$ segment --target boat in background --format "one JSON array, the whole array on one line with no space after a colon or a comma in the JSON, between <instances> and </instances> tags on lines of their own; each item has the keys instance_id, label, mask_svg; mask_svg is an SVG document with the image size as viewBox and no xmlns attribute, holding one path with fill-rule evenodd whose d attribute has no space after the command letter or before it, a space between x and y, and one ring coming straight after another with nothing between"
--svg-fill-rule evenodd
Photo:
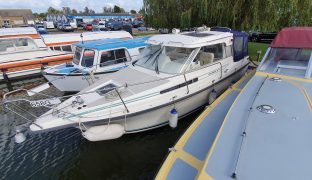
<instances>
[{"instance_id":1,"label":"boat in background","mask_svg":"<svg viewBox=\"0 0 312 180\"><path fill-rule=\"evenodd\" d=\"M48 47L52 50L58 51L62 51L73 52L72 45L75 44L83 42L98 40L107 39L119 38L120 39L133 39L132 35L128 32L124 31L99 31L95 32L91 32L75 33L55 34L49 34L41 35L42 38L47 47Z\"/></svg>"},{"instance_id":2,"label":"boat in background","mask_svg":"<svg viewBox=\"0 0 312 180\"><path fill-rule=\"evenodd\" d=\"M74 59L72 63L67 63L55 66L44 70L42 73L45 78L59 90L65 92L78 92L89 86L98 80L106 76L111 73L117 72L119 70L127 67L131 61L135 61L138 57L140 52L144 49L147 44L145 42L150 37L139 37L141 38L127 39L109 39L85 42L74 45L75 52L74 53Z\"/></svg>"},{"instance_id":3,"label":"boat in background","mask_svg":"<svg viewBox=\"0 0 312 180\"><path fill-rule=\"evenodd\" d=\"M244 33L237 33L210 31L205 30L189 32L178 34L156 35L149 38L147 42L149 44L143 51L137 61L133 62L129 67L108 75L99 80L90 86L61 103L55 105L49 104L49 98L42 101L30 102L34 107L39 106L51 107L51 109L39 117L31 120L28 124L32 132L42 132L71 127L80 128L83 136L90 141L98 141L118 138L126 133L134 133L149 130L169 124L173 128L177 126L178 119L191 113L208 103L212 103L216 97L226 90L231 84L239 79L244 75L249 64L249 59L245 43L248 43L248 36ZM10 93L5 95L5 106L12 102L7 99ZM240 53L242 58L237 59L236 53Z\"/></svg>"},{"instance_id":4,"label":"boat in background","mask_svg":"<svg viewBox=\"0 0 312 180\"><path fill-rule=\"evenodd\" d=\"M24 28L10 28L0 29L0 68L1 72L0 77L0 81L2 80L9 81L15 78L19 78L28 75L38 74L44 66L52 66L58 64L72 61L72 53L52 51L45 45L40 36L37 32L35 28L29 27Z\"/></svg>"},{"instance_id":5,"label":"boat in background","mask_svg":"<svg viewBox=\"0 0 312 180\"><path fill-rule=\"evenodd\" d=\"M311 141L312 111L312 27L293 27L282 29L271 44L255 74L243 89L227 112L216 112L225 117L218 122L223 122L218 132L213 131L211 136L200 131L200 127L195 130L189 129L176 146L182 143L189 144L175 152L171 152L157 176L161 179L179 179L183 178L192 179L223 179L227 180L238 179L246 180L251 179L309 179L312 162L312 145ZM202 140L202 144L190 146L195 137ZM182 140L186 135L193 136L186 143ZM202 122L195 121L194 124ZM204 143L205 139L209 143ZM215 120L210 118L211 122ZM177 156L182 158L175 158Z\"/></svg>"}]
</instances>

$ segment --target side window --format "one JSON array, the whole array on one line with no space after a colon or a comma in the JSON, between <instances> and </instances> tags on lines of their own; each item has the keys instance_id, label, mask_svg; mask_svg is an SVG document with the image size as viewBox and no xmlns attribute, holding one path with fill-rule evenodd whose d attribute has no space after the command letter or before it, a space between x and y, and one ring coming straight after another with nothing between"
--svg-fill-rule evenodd
<instances>
[{"instance_id":1,"label":"side window","mask_svg":"<svg viewBox=\"0 0 312 180\"><path fill-rule=\"evenodd\" d=\"M116 63L120 63L128 61L127 60L125 50L126 49L117 49L119 50L115 50L116 62Z\"/></svg>"},{"instance_id":2,"label":"side window","mask_svg":"<svg viewBox=\"0 0 312 180\"><path fill-rule=\"evenodd\" d=\"M54 48L52 47L48 47L52 50L54 50Z\"/></svg>"},{"instance_id":3,"label":"side window","mask_svg":"<svg viewBox=\"0 0 312 180\"><path fill-rule=\"evenodd\" d=\"M115 58L114 51L105 51L101 52L100 67L106 66L109 65L115 64Z\"/></svg>"},{"instance_id":4,"label":"side window","mask_svg":"<svg viewBox=\"0 0 312 180\"><path fill-rule=\"evenodd\" d=\"M54 50L59 51L61 51L61 47L60 46L56 46L55 45Z\"/></svg>"},{"instance_id":5,"label":"side window","mask_svg":"<svg viewBox=\"0 0 312 180\"><path fill-rule=\"evenodd\" d=\"M15 45L17 50L25 50L36 49L36 46L34 42L33 41L33 40L26 38L18 38L17 40L16 38Z\"/></svg>"},{"instance_id":6,"label":"side window","mask_svg":"<svg viewBox=\"0 0 312 180\"><path fill-rule=\"evenodd\" d=\"M139 53L142 53L145 47L142 47L138 49Z\"/></svg>"},{"instance_id":7,"label":"side window","mask_svg":"<svg viewBox=\"0 0 312 180\"><path fill-rule=\"evenodd\" d=\"M62 49L63 51L72 52L72 49L70 45L65 45L67 46L62 46Z\"/></svg>"},{"instance_id":8,"label":"side window","mask_svg":"<svg viewBox=\"0 0 312 180\"><path fill-rule=\"evenodd\" d=\"M14 51L15 49L12 41L10 40L0 40L0 52L7 52Z\"/></svg>"},{"instance_id":9,"label":"side window","mask_svg":"<svg viewBox=\"0 0 312 180\"><path fill-rule=\"evenodd\" d=\"M228 45L230 46L226 46L225 49L225 54L226 58L231 57L233 56L233 52L232 45Z\"/></svg>"},{"instance_id":10,"label":"side window","mask_svg":"<svg viewBox=\"0 0 312 180\"><path fill-rule=\"evenodd\" d=\"M83 54L82 61L81 60L81 65L84 67L92 67L94 62L95 52L94 50L86 49Z\"/></svg>"},{"instance_id":11,"label":"side window","mask_svg":"<svg viewBox=\"0 0 312 180\"><path fill-rule=\"evenodd\" d=\"M215 45L211 45L203 47L202 48L201 50L206 53L212 53L214 57L213 58L214 60L212 61L216 61L224 58L224 44L213 44Z\"/></svg>"},{"instance_id":12,"label":"side window","mask_svg":"<svg viewBox=\"0 0 312 180\"><path fill-rule=\"evenodd\" d=\"M234 42L234 61L237 61L241 59L243 55L244 39L243 37L235 37Z\"/></svg>"}]
</instances>

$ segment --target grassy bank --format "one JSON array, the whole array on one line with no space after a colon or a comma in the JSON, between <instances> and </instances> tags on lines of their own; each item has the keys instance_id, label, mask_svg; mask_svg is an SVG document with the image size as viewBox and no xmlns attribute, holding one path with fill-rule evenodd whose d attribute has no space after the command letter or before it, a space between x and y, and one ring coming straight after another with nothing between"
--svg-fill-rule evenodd
<instances>
[{"instance_id":1,"label":"grassy bank","mask_svg":"<svg viewBox=\"0 0 312 180\"><path fill-rule=\"evenodd\" d=\"M249 42L248 45L248 49L249 55L253 61L256 61L257 59L257 51L261 51L261 55L260 56L259 61L261 61L269 45L270 44L261 43Z\"/></svg>"}]
</instances>

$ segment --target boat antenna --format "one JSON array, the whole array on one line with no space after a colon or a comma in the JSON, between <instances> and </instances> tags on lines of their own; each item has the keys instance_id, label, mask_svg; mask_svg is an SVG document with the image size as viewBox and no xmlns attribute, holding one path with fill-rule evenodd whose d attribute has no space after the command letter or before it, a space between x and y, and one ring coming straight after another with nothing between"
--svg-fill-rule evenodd
<instances>
[{"instance_id":1,"label":"boat antenna","mask_svg":"<svg viewBox=\"0 0 312 180\"><path fill-rule=\"evenodd\" d=\"M80 36L82 44L84 44L83 37L83 36L81 32Z\"/></svg>"}]
</instances>

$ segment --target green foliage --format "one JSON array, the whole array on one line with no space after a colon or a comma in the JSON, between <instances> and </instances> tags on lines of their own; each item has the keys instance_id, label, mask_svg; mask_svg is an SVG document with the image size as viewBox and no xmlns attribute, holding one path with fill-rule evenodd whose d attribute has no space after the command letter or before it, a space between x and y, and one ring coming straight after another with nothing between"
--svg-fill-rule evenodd
<instances>
[{"instance_id":1,"label":"green foliage","mask_svg":"<svg viewBox=\"0 0 312 180\"><path fill-rule=\"evenodd\" d=\"M143 6L140 12L144 15L146 23L157 28L165 27L168 28L178 27L182 28L192 26L200 26L204 24L211 27L214 26L224 26L236 29L268 31L278 31L282 28L288 26L305 26L312 25L312 0L234 0L236 1L230 0L143 0Z\"/></svg>"},{"instance_id":2,"label":"green foliage","mask_svg":"<svg viewBox=\"0 0 312 180\"><path fill-rule=\"evenodd\" d=\"M123 13L126 11L124 9L116 5L115 5L113 9L113 12L116 13Z\"/></svg>"},{"instance_id":3,"label":"green foliage","mask_svg":"<svg viewBox=\"0 0 312 180\"><path fill-rule=\"evenodd\" d=\"M130 13L132 14L136 14L138 13L134 10L131 10Z\"/></svg>"}]
</instances>

